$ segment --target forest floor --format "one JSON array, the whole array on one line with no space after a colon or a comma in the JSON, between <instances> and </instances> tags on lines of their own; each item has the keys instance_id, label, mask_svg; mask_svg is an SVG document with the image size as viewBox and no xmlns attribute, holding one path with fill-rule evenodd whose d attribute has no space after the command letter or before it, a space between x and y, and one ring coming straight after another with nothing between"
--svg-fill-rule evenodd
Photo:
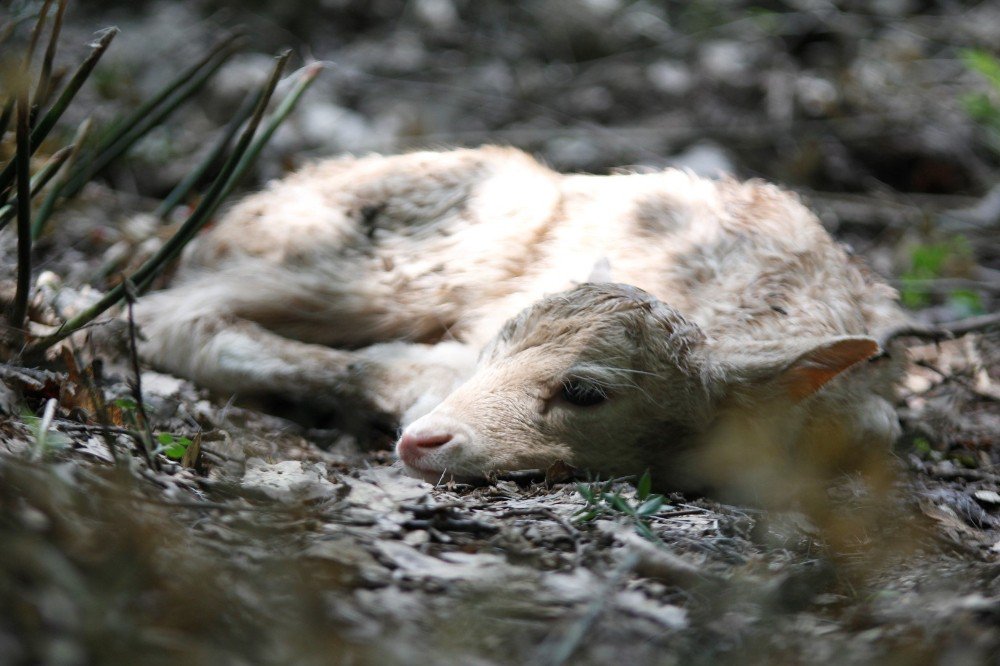
<instances>
[{"instance_id":1,"label":"forest floor","mask_svg":"<svg viewBox=\"0 0 1000 666\"><path fill-rule=\"evenodd\" d=\"M568 478L565 468L509 475L475 485L430 485L402 475L390 452L356 441L327 424L304 425L143 367L137 384L127 349L112 353L81 337L42 368L0 363L0 664L173 663L609 664L821 663L826 664L1000 663L1000 332L994 325L933 345L914 340L897 407L905 431L879 484L855 475L824 491L825 511L772 510L671 493L648 517L632 515L650 496L637 478L593 483ZM802 194L830 231L897 288L917 321L932 325L996 313L1000 287L1000 136L985 110L1000 94L961 54L1000 43L1000 7L988 2L776 2L768 11L737 0L714 3L380 1L293 2L256 14L207 1L70 10L64 42L84 44L94 29L115 23L123 30L103 67L108 72L71 112L105 120L150 92L185 60L191 60L224 27L243 21L257 50L288 46L330 64L259 160L257 185L316 155L486 143L516 144L563 170L651 169L675 164L704 174L767 178ZM263 77L269 57L257 51L235 57L201 96L62 210L38 245L34 318L57 320L110 285L162 242L172 227L153 222L147 212L203 155L207 136ZM151 462L141 454L134 433L140 405L164 451ZM13 235L0 230L0 281L13 263Z\"/></svg>"}]
</instances>

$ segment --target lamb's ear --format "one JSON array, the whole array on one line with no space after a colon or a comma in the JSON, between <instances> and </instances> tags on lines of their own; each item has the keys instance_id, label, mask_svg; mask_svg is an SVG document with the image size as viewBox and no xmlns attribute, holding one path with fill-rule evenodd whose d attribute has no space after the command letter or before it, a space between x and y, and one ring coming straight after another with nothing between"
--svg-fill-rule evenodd
<instances>
[{"instance_id":1,"label":"lamb's ear","mask_svg":"<svg viewBox=\"0 0 1000 666\"><path fill-rule=\"evenodd\" d=\"M876 355L880 349L876 340L865 336L839 336L828 338L760 341L741 345L716 344L710 352L727 384L739 392L757 397L763 391L777 397L782 397L798 402L814 394L831 380L853 366Z\"/></svg>"},{"instance_id":2,"label":"lamb's ear","mask_svg":"<svg viewBox=\"0 0 1000 666\"><path fill-rule=\"evenodd\" d=\"M803 400L816 392L832 379L851 367L876 355L880 350L877 341L869 337L854 336L835 338L825 341L799 355L772 380L789 398L796 402Z\"/></svg>"}]
</instances>

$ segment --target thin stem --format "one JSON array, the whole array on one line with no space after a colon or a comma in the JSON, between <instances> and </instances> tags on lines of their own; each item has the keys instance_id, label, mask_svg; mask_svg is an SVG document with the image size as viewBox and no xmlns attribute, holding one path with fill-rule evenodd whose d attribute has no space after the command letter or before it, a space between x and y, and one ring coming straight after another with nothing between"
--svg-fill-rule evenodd
<instances>
[{"instance_id":1,"label":"thin stem","mask_svg":"<svg viewBox=\"0 0 1000 666\"><path fill-rule=\"evenodd\" d=\"M25 67L24 72L26 75L31 61L45 23L52 0L45 0L41 9L31 33L28 49L25 53L24 63Z\"/></svg>"},{"instance_id":2,"label":"thin stem","mask_svg":"<svg viewBox=\"0 0 1000 666\"><path fill-rule=\"evenodd\" d=\"M142 422L142 447L144 456L149 466L155 470L159 469L158 462L154 454L154 440L151 425L145 405L142 392L141 375L138 358L137 348L136 329L134 319L133 306L137 296L134 284L126 277L123 281L125 299L127 304L127 311L129 338L129 357L134 379L131 387L138 414Z\"/></svg>"},{"instance_id":3,"label":"thin stem","mask_svg":"<svg viewBox=\"0 0 1000 666\"><path fill-rule=\"evenodd\" d=\"M278 59L274 69L263 90L250 122L244 130L235 148L204 198L194 212L173 237L165 243L158 254L152 258L136 272L134 279L140 293L145 293L152 281L166 263L176 257L199 229L209 220L231 188L233 176L251 145L251 141L258 127L286 63L290 56L290 51L285 51ZM156 262L157 256L162 257Z\"/></svg>"},{"instance_id":4,"label":"thin stem","mask_svg":"<svg viewBox=\"0 0 1000 666\"><path fill-rule=\"evenodd\" d=\"M19 92L17 102L16 139L16 153L14 161L16 167L18 200L17 207L17 279L15 297L9 319L9 324L19 338L23 339L30 287L31 269L31 238L29 165L30 161L30 140L28 91L25 83Z\"/></svg>"},{"instance_id":5,"label":"thin stem","mask_svg":"<svg viewBox=\"0 0 1000 666\"><path fill-rule=\"evenodd\" d=\"M253 112L259 101L259 92L247 96L237 113L229 122L222 135L208 155L203 159L197 167L187 174L163 200L153 214L163 221L179 203L186 198L192 189L211 168L219 163L240 128Z\"/></svg>"},{"instance_id":6,"label":"thin stem","mask_svg":"<svg viewBox=\"0 0 1000 666\"><path fill-rule=\"evenodd\" d=\"M32 229L33 240L37 240L41 235L59 197L59 191L71 172L84 148L93 124L92 119L88 117L77 129L72 144L73 148L66 165L44 199L35 214Z\"/></svg>"},{"instance_id":7,"label":"thin stem","mask_svg":"<svg viewBox=\"0 0 1000 666\"><path fill-rule=\"evenodd\" d=\"M293 88L277 108L260 134L254 140L250 147L242 157L222 194L223 199L230 192L253 163L276 130L296 106L302 95L311 85L323 68L322 63L312 63L306 67Z\"/></svg>"},{"instance_id":8,"label":"thin stem","mask_svg":"<svg viewBox=\"0 0 1000 666\"><path fill-rule=\"evenodd\" d=\"M244 37L242 33L236 32L225 36L220 40L199 60L180 73L162 88L151 98L143 103L129 115L122 119L118 119L112 126L107 134L99 137L98 143L102 146L108 146L114 139L108 137L113 134L117 138L132 129L145 120L159 106L179 89L188 84L193 77L220 54L236 47L236 42Z\"/></svg>"},{"instance_id":9,"label":"thin stem","mask_svg":"<svg viewBox=\"0 0 1000 666\"><path fill-rule=\"evenodd\" d=\"M63 20L68 0L59 0L49 40L44 57L43 62L33 100L34 113L46 103L51 92L51 74Z\"/></svg>"}]
</instances>

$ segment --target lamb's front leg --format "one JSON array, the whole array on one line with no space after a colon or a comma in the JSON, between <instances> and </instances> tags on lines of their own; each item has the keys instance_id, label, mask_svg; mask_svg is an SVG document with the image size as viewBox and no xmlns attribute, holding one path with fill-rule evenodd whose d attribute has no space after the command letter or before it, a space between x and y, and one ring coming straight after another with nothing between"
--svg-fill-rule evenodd
<instances>
[{"instance_id":1,"label":"lamb's front leg","mask_svg":"<svg viewBox=\"0 0 1000 666\"><path fill-rule=\"evenodd\" d=\"M377 344L351 352L284 338L253 322L230 314L205 313L169 313L152 302L136 311L145 339L140 345L140 354L155 367L190 379L221 394L241 396L275 396L332 411L344 427L359 432L370 432L373 427L391 432L432 409L473 372L477 350L457 342L444 342L434 345L397 342Z\"/></svg>"}]
</instances>

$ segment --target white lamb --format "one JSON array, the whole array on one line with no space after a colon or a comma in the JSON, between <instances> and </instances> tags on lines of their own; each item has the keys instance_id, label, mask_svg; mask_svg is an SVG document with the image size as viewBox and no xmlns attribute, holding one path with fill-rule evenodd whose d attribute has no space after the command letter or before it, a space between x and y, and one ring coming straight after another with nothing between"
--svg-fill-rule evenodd
<instances>
[{"instance_id":1,"label":"white lamb","mask_svg":"<svg viewBox=\"0 0 1000 666\"><path fill-rule=\"evenodd\" d=\"M706 480L705 467L736 466L761 455L797 455L835 441L836 465L891 444L899 429L890 400L899 356L880 354L880 336L905 322L892 289L872 277L839 247L795 196L762 182L709 181L681 171L606 176L560 175L513 148L488 148L339 159L316 163L242 201L188 250L173 287L142 299L136 312L147 339L140 351L152 364L225 394L275 394L335 411L346 428L404 427L395 449L409 471L427 479L478 477L494 471L545 467L558 460L608 476L649 470L661 484L691 485ZM691 452L715 451L710 465Z\"/></svg>"}]
</instances>

